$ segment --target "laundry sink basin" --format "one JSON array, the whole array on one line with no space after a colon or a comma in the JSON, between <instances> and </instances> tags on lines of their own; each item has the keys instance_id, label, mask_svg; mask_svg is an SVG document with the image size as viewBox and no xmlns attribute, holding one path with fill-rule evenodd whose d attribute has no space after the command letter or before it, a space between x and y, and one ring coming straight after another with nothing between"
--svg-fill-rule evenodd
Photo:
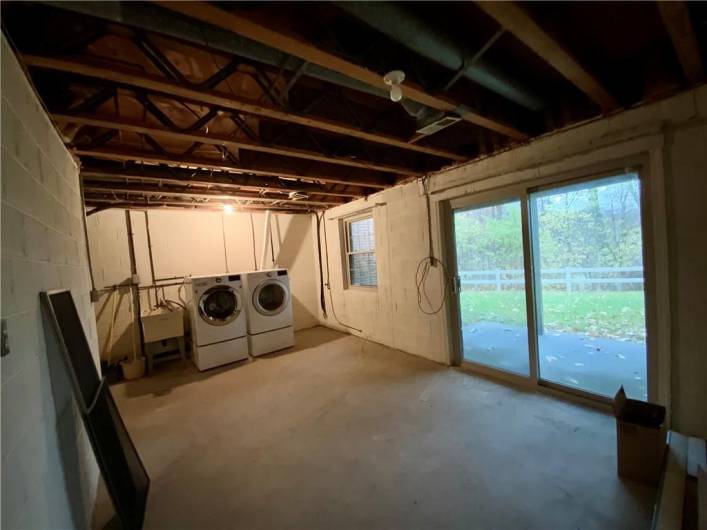
<instances>
[{"instance_id":1,"label":"laundry sink basin","mask_svg":"<svg viewBox=\"0 0 707 530\"><path fill-rule=\"evenodd\" d=\"M166 308L155 308L141 312L141 320L145 342L155 342L175 337L179 337L184 335L184 330L183 311L180 309L171 310Z\"/></svg>"}]
</instances>

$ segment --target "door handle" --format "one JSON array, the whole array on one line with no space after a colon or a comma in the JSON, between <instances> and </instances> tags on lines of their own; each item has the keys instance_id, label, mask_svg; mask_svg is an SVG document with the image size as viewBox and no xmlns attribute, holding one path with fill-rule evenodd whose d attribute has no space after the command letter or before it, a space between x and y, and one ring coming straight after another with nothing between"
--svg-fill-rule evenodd
<instances>
[{"instance_id":1,"label":"door handle","mask_svg":"<svg viewBox=\"0 0 707 530\"><path fill-rule=\"evenodd\" d=\"M461 292L461 280L459 276L456 275L452 277L452 293L457 294Z\"/></svg>"}]
</instances>

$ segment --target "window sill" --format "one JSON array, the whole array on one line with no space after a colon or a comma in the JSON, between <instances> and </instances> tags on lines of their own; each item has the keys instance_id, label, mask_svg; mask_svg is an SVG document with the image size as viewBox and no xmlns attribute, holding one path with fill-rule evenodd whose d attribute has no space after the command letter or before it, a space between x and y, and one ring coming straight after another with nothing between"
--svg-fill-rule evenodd
<instances>
[{"instance_id":1,"label":"window sill","mask_svg":"<svg viewBox=\"0 0 707 530\"><path fill-rule=\"evenodd\" d=\"M345 290L350 291L354 291L369 292L374 293L378 291L378 287L376 286L372 286L352 285L348 285Z\"/></svg>"}]
</instances>

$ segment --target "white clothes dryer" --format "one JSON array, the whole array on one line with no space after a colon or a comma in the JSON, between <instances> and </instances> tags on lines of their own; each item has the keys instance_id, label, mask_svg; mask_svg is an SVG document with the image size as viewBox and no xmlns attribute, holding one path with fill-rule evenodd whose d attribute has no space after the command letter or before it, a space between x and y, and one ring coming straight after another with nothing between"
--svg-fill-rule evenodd
<instances>
[{"instance_id":1,"label":"white clothes dryer","mask_svg":"<svg viewBox=\"0 0 707 530\"><path fill-rule=\"evenodd\" d=\"M250 354L256 356L294 346L294 337L292 303L289 278L287 269L273 269L242 273L246 301L245 305L247 314L247 335Z\"/></svg>"}]
</instances>

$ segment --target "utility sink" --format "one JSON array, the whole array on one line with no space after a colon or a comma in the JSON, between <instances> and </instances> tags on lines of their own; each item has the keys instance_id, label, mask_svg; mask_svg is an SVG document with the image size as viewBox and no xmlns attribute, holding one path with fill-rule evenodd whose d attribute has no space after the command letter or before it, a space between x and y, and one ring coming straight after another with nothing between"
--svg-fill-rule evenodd
<instances>
[{"instance_id":1,"label":"utility sink","mask_svg":"<svg viewBox=\"0 0 707 530\"><path fill-rule=\"evenodd\" d=\"M172 310L165 308L154 308L152 309L143 311L141 315L141 320L145 342L156 342L171 338L184 336L183 310L179 309Z\"/></svg>"}]
</instances>

